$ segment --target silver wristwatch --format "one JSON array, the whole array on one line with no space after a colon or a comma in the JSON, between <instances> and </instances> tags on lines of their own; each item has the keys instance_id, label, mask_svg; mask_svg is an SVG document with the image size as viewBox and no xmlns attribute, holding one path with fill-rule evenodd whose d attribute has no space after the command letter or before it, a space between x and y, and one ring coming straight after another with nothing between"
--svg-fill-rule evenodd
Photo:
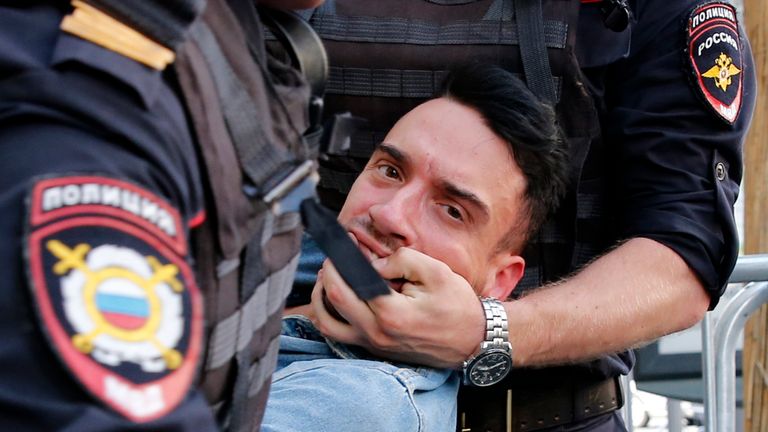
<instances>
[{"instance_id":1,"label":"silver wristwatch","mask_svg":"<svg viewBox=\"0 0 768 432\"><path fill-rule=\"evenodd\" d=\"M481 302L486 316L486 339L481 343L480 352L463 363L464 384L482 387L488 386L498 383L508 374L512 367L512 347L509 341L508 332L508 323L505 309L499 300L492 298L482 298Z\"/></svg>"}]
</instances>

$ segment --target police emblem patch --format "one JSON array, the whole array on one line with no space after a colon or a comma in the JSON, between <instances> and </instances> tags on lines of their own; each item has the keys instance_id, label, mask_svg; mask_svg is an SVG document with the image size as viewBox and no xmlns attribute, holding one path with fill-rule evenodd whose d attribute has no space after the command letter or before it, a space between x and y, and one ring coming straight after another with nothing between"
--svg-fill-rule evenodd
<instances>
[{"instance_id":1,"label":"police emblem patch","mask_svg":"<svg viewBox=\"0 0 768 432\"><path fill-rule=\"evenodd\" d=\"M201 349L202 327L202 301L191 270L185 260L186 243L178 212L163 199L132 184L104 177L82 176L41 180L34 186L29 204L30 223L26 244L30 283L41 323L54 349L65 365L86 390L115 411L137 423L151 421L174 409L188 393L194 377Z\"/></svg>"},{"instance_id":2,"label":"police emblem patch","mask_svg":"<svg viewBox=\"0 0 768 432\"><path fill-rule=\"evenodd\" d=\"M743 64L741 43L738 30L736 10L732 5L720 2L712 2L697 6L690 14L686 28L687 42L686 55L692 74L692 82L696 91L717 116L729 124L733 124L739 116L742 99Z\"/></svg>"}]
</instances>

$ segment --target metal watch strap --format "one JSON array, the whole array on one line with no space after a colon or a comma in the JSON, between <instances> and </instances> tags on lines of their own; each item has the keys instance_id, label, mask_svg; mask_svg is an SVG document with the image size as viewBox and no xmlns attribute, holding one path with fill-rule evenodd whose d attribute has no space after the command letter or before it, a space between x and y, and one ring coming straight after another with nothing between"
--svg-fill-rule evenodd
<instances>
[{"instance_id":1,"label":"metal watch strap","mask_svg":"<svg viewBox=\"0 0 768 432\"><path fill-rule=\"evenodd\" d=\"M505 309L499 300L492 298L480 298L486 318L486 330L485 339L481 344L479 353L463 363L463 381L465 385L478 386L482 387L492 385L503 379L512 367L512 348L508 338L508 323Z\"/></svg>"},{"instance_id":2,"label":"metal watch strap","mask_svg":"<svg viewBox=\"0 0 768 432\"><path fill-rule=\"evenodd\" d=\"M508 323L506 312L502 304L498 299L492 298L482 298L481 300L486 318L486 335L485 339L481 344L481 352L493 348L503 349L509 351L510 355L512 350L509 342Z\"/></svg>"}]
</instances>

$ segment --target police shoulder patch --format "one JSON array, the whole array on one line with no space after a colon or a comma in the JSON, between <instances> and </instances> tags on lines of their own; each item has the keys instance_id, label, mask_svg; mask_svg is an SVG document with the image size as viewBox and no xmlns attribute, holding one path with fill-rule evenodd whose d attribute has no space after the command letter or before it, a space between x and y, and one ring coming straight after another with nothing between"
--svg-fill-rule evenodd
<instances>
[{"instance_id":1,"label":"police shoulder patch","mask_svg":"<svg viewBox=\"0 0 768 432\"><path fill-rule=\"evenodd\" d=\"M742 98L743 65L741 41L739 35L736 10L733 6L727 3L715 1L699 5L692 10L687 21L686 30L687 39L686 56L690 68L693 87L708 107L721 119L729 124L734 124L740 113Z\"/></svg>"},{"instance_id":2,"label":"police shoulder patch","mask_svg":"<svg viewBox=\"0 0 768 432\"><path fill-rule=\"evenodd\" d=\"M28 227L25 247L30 285L41 324L55 352L76 379L89 393L116 412L135 422L151 421L174 409L186 396L193 381L201 351L202 327L202 300L186 258L186 240L178 211L165 200L145 189L124 181L98 176L68 176L39 180L33 187L28 204Z\"/></svg>"}]
</instances>

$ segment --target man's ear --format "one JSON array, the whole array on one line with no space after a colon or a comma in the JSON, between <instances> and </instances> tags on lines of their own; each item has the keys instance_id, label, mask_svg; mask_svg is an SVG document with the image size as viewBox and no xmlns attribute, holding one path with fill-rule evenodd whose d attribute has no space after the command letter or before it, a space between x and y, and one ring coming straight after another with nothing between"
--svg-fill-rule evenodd
<instances>
[{"instance_id":1,"label":"man's ear","mask_svg":"<svg viewBox=\"0 0 768 432\"><path fill-rule=\"evenodd\" d=\"M522 277L525 269L525 261L521 256L510 254L502 254L495 259L497 265L493 267L497 270L487 282L486 286L479 294L484 297L492 297L503 301L508 298Z\"/></svg>"}]
</instances>

